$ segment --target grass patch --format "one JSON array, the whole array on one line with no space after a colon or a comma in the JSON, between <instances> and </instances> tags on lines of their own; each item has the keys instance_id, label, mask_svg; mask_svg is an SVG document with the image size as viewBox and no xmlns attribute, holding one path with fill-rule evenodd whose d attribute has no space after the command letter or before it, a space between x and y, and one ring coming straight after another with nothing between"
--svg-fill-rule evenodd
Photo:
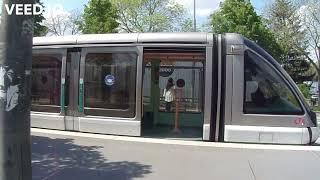
<instances>
[{"instance_id":1,"label":"grass patch","mask_svg":"<svg viewBox=\"0 0 320 180\"><path fill-rule=\"evenodd\" d=\"M316 112L320 112L320 106L311 106L311 109Z\"/></svg>"}]
</instances>

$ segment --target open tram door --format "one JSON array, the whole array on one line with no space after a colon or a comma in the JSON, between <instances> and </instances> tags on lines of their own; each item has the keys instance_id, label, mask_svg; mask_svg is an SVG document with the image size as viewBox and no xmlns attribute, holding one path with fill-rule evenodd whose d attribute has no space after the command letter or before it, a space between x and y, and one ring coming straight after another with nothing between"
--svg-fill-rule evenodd
<instances>
[{"instance_id":1,"label":"open tram door","mask_svg":"<svg viewBox=\"0 0 320 180\"><path fill-rule=\"evenodd\" d=\"M194 140L203 140L204 110L204 78L206 54L206 48L165 48L145 48L143 57L144 61L143 90L143 110L142 131L142 135L148 137L170 138ZM169 79L172 79L172 85L167 86ZM168 97L166 97L166 92L170 91Z\"/></svg>"}]
</instances>

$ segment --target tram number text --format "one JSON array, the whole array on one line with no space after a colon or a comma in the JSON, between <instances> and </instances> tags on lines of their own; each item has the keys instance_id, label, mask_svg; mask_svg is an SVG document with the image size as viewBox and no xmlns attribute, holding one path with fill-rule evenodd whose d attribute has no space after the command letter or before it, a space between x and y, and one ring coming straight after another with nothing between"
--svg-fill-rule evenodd
<instances>
[{"instance_id":1,"label":"tram number text","mask_svg":"<svg viewBox=\"0 0 320 180\"><path fill-rule=\"evenodd\" d=\"M294 123L297 125L303 125L304 123L304 119L302 118L298 118L294 120Z\"/></svg>"}]
</instances>

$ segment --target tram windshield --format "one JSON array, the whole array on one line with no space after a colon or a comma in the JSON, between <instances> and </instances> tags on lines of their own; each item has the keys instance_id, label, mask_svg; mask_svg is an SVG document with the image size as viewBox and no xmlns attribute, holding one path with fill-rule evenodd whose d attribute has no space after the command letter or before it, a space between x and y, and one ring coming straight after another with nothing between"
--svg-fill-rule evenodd
<instances>
[{"instance_id":1,"label":"tram windshield","mask_svg":"<svg viewBox=\"0 0 320 180\"><path fill-rule=\"evenodd\" d=\"M249 49L245 51L244 67L245 71L244 74L245 82L244 113L265 114L303 114L303 110L296 95L294 92L298 92L294 87L294 85L290 86L281 76L282 74L290 84L294 83L287 73L283 69L270 55L261 48L251 41L247 39L244 39L245 44ZM303 102L303 97L299 99ZM277 73L278 70L281 73Z\"/></svg>"},{"instance_id":2,"label":"tram windshield","mask_svg":"<svg viewBox=\"0 0 320 180\"><path fill-rule=\"evenodd\" d=\"M260 57L250 50L246 50L245 53L244 65L245 69L245 85L244 110L245 113L256 114L303 114L303 110L300 106L299 102L292 92L280 76L265 62Z\"/></svg>"}]
</instances>

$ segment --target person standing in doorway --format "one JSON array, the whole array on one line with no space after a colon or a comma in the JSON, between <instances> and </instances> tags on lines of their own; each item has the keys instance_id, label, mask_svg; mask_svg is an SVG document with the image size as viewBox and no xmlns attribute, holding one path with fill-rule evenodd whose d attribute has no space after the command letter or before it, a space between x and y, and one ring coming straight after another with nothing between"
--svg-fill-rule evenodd
<instances>
[{"instance_id":1,"label":"person standing in doorway","mask_svg":"<svg viewBox=\"0 0 320 180\"><path fill-rule=\"evenodd\" d=\"M174 101L175 97L174 87L173 80L172 78L169 78L167 82L166 87L165 87L163 95L165 100L166 108L165 107L166 112L170 112L171 110L172 102Z\"/></svg>"}]
</instances>

